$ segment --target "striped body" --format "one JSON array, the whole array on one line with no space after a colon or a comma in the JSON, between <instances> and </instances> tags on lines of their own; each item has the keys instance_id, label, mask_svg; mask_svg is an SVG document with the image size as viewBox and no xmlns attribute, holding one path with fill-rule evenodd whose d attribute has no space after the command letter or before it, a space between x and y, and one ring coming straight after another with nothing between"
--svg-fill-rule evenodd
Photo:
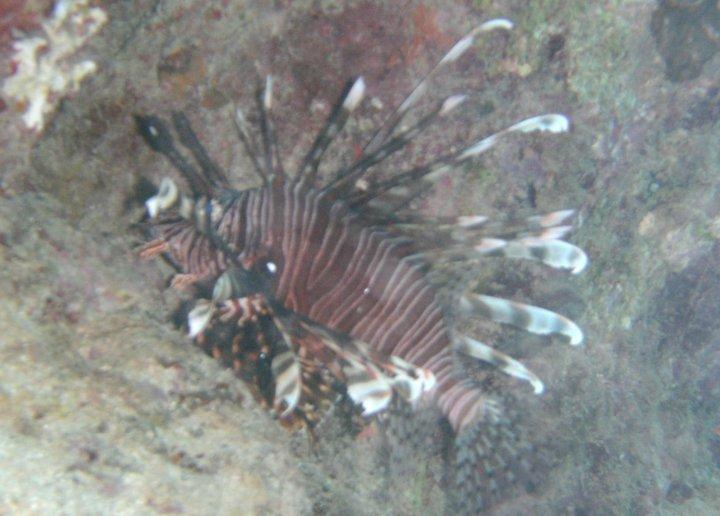
<instances>
[{"instance_id":1,"label":"striped body","mask_svg":"<svg viewBox=\"0 0 720 516\"><path fill-rule=\"evenodd\" d=\"M199 169L184 158L163 121L153 116L136 116L138 130L152 149L166 157L185 179L192 195L184 195L170 178L163 179L157 195L145 201L154 240L145 245L140 255L147 258L163 254L178 270L172 286L193 292L196 303L188 315L189 336L255 386L261 401L272 407L282 421L315 424L318 410L340 396L367 418L384 411L396 400L413 408L434 401L456 434L454 460L461 507L473 513L498 492L498 482L512 483L524 449L511 414L456 363L476 359L531 384L537 395L545 390L541 380L517 360L455 329L454 319L484 318L544 336L559 335L575 346L583 342L583 331L568 318L539 307L470 292L465 285L451 287L436 280L450 270L464 278L489 257L537 261L551 267L580 273L589 261L581 249L563 240L572 227L564 224L574 213L570 210L496 222L477 214L431 220L411 210L409 202L434 186L432 180L489 151L509 135L533 132L563 133L569 129L569 120L559 113L534 116L419 165L397 170L381 170L383 161L405 147L419 133L463 103L467 95L450 95L420 116L409 115L428 92L431 81L470 48L476 35L513 26L508 20L499 19L481 24L456 43L377 129L355 160L332 171L319 173L323 155L364 97L365 85L362 78L349 82L295 173L285 173L271 119L272 79L258 92L259 138L251 132L240 109L235 112L238 135L263 185L243 191L233 190L224 172L211 160L182 113L173 113L173 125L183 147L190 152Z\"/></svg>"},{"instance_id":2,"label":"striped body","mask_svg":"<svg viewBox=\"0 0 720 516\"><path fill-rule=\"evenodd\" d=\"M237 192L226 191L218 196L227 200L213 222L214 231L235 250L242 263L253 263L261 258L275 264L277 269L273 283L273 296L286 308L338 332L344 333L367 344L382 356L395 355L418 367L430 370L438 381L437 393L441 408L456 430L473 421L485 397L481 391L455 379L453 372L451 331L444 316L444 310L435 288L425 276L426 260L416 256L417 246L409 237L391 233L382 228L364 225L363 216L348 208L343 201L330 199L318 190L287 183ZM230 264L198 227L203 225L196 220L194 225L188 222L174 223L158 233L167 242L174 262L186 273L215 280ZM455 402L461 389L464 394L459 407Z\"/></svg>"}]
</instances>

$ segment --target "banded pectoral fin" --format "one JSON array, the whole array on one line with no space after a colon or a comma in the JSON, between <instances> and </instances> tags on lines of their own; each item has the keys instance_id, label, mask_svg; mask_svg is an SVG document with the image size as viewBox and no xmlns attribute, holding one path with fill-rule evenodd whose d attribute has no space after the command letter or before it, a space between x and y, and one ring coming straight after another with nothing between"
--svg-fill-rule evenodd
<instances>
[{"instance_id":1,"label":"banded pectoral fin","mask_svg":"<svg viewBox=\"0 0 720 516\"><path fill-rule=\"evenodd\" d=\"M272 359L271 368L272 373L275 384L275 391L273 407L275 411L282 418L288 417L293 412L300 402L302 390L302 370L300 362L297 356L290 348L278 354Z\"/></svg>"},{"instance_id":2,"label":"banded pectoral fin","mask_svg":"<svg viewBox=\"0 0 720 516\"><path fill-rule=\"evenodd\" d=\"M580 327L567 317L543 308L485 295L472 294L468 293L460 297L459 306L459 316L467 318L480 316L502 324L511 325L537 335L556 335L564 337L572 346L583 343L584 335ZM520 362L486 344L464 335L458 335L453 348L464 355L479 359L494 366L509 375L529 382L537 395L544 391L544 383Z\"/></svg>"},{"instance_id":3,"label":"banded pectoral fin","mask_svg":"<svg viewBox=\"0 0 720 516\"><path fill-rule=\"evenodd\" d=\"M199 299L188 315L188 335L205 348L214 357L233 367L238 374L251 372L250 376L262 381L257 386L261 398L272 405L277 414L282 418L290 416L298 406L301 398L302 386L302 369L297 355L298 343L289 333L283 330L283 325L274 325L281 331L269 333L270 339L264 337L264 346L258 342L239 339L233 339L231 344L223 346L222 342L218 342L218 328L235 328L228 333L239 335L249 324L257 329L253 332L256 341L263 331L261 322L269 315L266 299L257 293L246 297L217 300Z\"/></svg>"},{"instance_id":4,"label":"banded pectoral fin","mask_svg":"<svg viewBox=\"0 0 720 516\"><path fill-rule=\"evenodd\" d=\"M365 343L342 333L337 332L311 320L276 306L274 310L276 326L302 358L302 367L321 368L346 387L347 396L361 408L363 416L369 416L384 410L388 407L394 392L414 405L423 394L434 387L435 379L431 371L418 368L398 357L392 356L382 357ZM277 383L284 386L289 385L289 380ZM292 375L284 374L288 380ZM286 392L278 388L277 393Z\"/></svg>"},{"instance_id":5,"label":"banded pectoral fin","mask_svg":"<svg viewBox=\"0 0 720 516\"><path fill-rule=\"evenodd\" d=\"M537 261L553 268L567 270L575 274L582 272L588 264L588 257L582 249L562 239L572 230L572 226L564 223L573 214L573 210L561 210L547 214L520 219L493 222L480 215L457 217L453 219L443 219L427 222L419 221L401 222L396 224L401 230L420 232L434 228L446 237L441 246L435 246L422 252L418 255L435 262L446 261L474 261L490 256Z\"/></svg>"}]
</instances>

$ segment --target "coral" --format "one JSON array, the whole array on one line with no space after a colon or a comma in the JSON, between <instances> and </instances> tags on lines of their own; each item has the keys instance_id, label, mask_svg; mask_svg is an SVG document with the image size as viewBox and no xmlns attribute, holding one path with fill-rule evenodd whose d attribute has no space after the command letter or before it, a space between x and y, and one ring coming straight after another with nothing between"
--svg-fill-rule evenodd
<instances>
[{"instance_id":1,"label":"coral","mask_svg":"<svg viewBox=\"0 0 720 516\"><path fill-rule=\"evenodd\" d=\"M26 126L33 131L40 132L44 128L45 116L53 111L58 101L65 93L77 91L83 79L96 70L97 66L93 61L88 60L72 63L71 58L88 40L100 30L107 20L107 15L101 8L87 6L88 0L59 0L55 5L51 17L41 25L45 36L31 36L16 40L13 44L14 54L12 60L15 73L4 81L2 91L6 98L11 99L24 113L22 118Z\"/></svg>"}]
</instances>

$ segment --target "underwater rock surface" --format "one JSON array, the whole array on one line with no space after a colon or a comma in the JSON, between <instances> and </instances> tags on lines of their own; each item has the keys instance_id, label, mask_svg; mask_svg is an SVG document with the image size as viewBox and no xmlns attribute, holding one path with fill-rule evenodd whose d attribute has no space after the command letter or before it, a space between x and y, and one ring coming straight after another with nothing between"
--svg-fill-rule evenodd
<instances>
[{"instance_id":1,"label":"underwater rock surface","mask_svg":"<svg viewBox=\"0 0 720 516\"><path fill-rule=\"evenodd\" d=\"M140 261L131 249L142 241L133 226L142 215L142 203L170 168L150 152L133 130L132 114L185 110L214 157L246 188L255 182L232 128L233 104L250 105L259 78L270 72L276 77L277 127L288 161L301 156L346 79L362 73L373 96L388 110L448 46L472 26L498 15L512 19L517 27L506 37L492 38L461 60L442 86L449 91L473 91L478 97L451 125L435 128L404 158L410 163L434 155L472 130L490 132L515 120L543 112L563 112L573 120L569 136L519 140L501 146L480 164L447 176L424 206L431 213L527 214L575 206L584 221L574 237L592 259L584 276L570 278L526 267L487 276L495 294L531 295L540 305L566 313L583 326L587 342L581 350L512 332L503 349L516 351L546 383L546 393L536 398L521 383L506 382L523 412L536 449L534 482L493 508L495 514L711 514L720 503L720 335L717 288L720 259L720 59L716 52L690 73L667 78L668 46L658 35L658 5L652 1L625 3L550 2L528 9L525 2L413 2L400 14L376 2L222 2L138 0L107 5L108 22L77 55L95 62L97 69L47 117L42 135L24 129L21 108L6 101L0 105L0 407L0 512L242 513L441 513L443 506L441 452L428 456L412 445L394 455L403 464L380 467L377 435L351 440L339 429L323 428L319 446L311 447L306 436L289 434L256 405L242 383L191 345L170 318L182 299L166 288L167 267ZM33 33L50 5L32 2L16 15L18 27ZM383 111L371 111L351 124L348 141L356 141ZM12 71L10 51L0 55L0 69Z\"/></svg>"}]
</instances>

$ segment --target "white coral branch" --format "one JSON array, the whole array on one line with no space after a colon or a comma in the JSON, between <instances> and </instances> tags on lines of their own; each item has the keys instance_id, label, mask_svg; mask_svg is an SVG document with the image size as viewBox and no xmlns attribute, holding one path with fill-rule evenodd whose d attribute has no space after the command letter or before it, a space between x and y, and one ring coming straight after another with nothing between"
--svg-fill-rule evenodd
<instances>
[{"instance_id":1,"label":"white coral branch","mask_svg":"<svg viewBox=\"0 0 720 516\"><path fill-rule=\"evenodd\" d=\"M33 131L40 132L44 128L45 116L53 111L58 101L65 93L77 91L83 79L95 71L97 67L93 61L87 60L76 63L69 62L71 57L93 36L98 32L107 21L107 15L102 9L95 7L88 7L88 0L60 0L56 3L51 17L42 24L45 37L29 37L13 42L14 55L12 59L16 69L15 74L5 80L2 91L5 96L24 109L23 120L26 126Z\"/></svg>"}]
</instances>

